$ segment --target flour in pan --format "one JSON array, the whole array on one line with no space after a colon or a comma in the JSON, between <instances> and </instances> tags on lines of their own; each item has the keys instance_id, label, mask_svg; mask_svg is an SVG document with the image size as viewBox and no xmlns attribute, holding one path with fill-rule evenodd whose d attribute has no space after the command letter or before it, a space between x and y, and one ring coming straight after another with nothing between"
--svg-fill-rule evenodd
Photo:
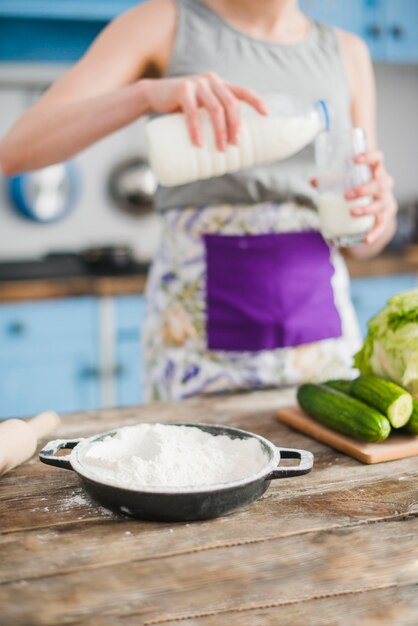
<instances>
[{"instance_id":1,"label":"flour in pan","mask_svg":"<svg viewBox=\"0 0 418 626\"><path fill-rule=\"evenodd\" d=\"M269 462L258 439L233 439L224 435L215 436L196 427L179 426L159 424L141 424L136 426L120 428L115 436L109 436L101 441L91 443L84 447L80 459L83 466L89 473L93 472L99 480L110 481L122 487L133 489L144 487L187 487L218 484L242 479L258 472Z\"/></svg>"}]
</instances>

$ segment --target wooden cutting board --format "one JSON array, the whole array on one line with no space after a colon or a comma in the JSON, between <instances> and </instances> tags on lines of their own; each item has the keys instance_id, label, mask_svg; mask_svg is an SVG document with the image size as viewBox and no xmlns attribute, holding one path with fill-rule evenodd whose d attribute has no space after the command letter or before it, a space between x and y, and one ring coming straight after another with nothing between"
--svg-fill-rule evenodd
<instances>
[{"instance_id":1,"label":"wooden cutting board","mask_svg":"<svg viewBox=\"0 0 418 626\"><path fill-rule=\"evenodd\" d=\"M390 461L418 455L418 436L399 434L393 431L387 440L377 443L365 443L337 432L321 424L306 414L303 410L296 406L279 408L277 416L280 421L305 434L361 461L368 464Z\"/></svg>"}]
</instances>

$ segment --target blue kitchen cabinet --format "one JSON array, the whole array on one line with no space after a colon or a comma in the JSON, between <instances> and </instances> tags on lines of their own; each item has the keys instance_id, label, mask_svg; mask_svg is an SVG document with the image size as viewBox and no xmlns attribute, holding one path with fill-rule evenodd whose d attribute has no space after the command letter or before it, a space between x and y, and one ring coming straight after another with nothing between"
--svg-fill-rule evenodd
<instances>
[{"instance_id":1,"label":"blue kitchen cabinet","mask_svg":"<svg viewBox=\"0 0 418 626\"><path fill-rule=\"evenodd\" d=\"M305 0L301 5L305 13L310 17L352 32L363 38L368 46L374 61L418 63L418 0L352 0L348 2L333 0Z\"/></svg>"},{"instance_id":2,"label":"blue kitchen cabinet","mask_svg":"<svg viewBox=\"0 0 418 626\"><path fill-rule=\"evenodd\" d=\"M360 325L361 331L364 338L367 333L367 322L381 309L385 306L389 298L399 292L417 287L418 283L417 276L413 274L399 274L401 275L381 276L354 278L351 282L351 291L352 299Z\"/></svg>"},{"instance_id":3,"label":"blue kitchen cabinet","mask_svg":"<svg viewBox=\"0 0 418 626\"><path fill-rule=\"evenodd\" d=\"M50 350L37 352L38 362L33 362L33 352L21 352L9 365L0 367L0 418L31 416L49 408L61 412L71 412L100 407L99 392L98 387L89 376L85 376L86 364L94 359L95 355L84 346L80 345L71 350L54 352Z\"/></svg>"},{"instance_id":4,"label":"blue kitchen cabinet","mask_svg":"<svg viewBox=\"0 0 418 626\"><path fill-rule=\"evenodd\" d=\"M143 359L142 353L141 330L145 312L145 299L140 295L109 298L84 297L26 303L0 304L0 419L12 417L25 417L50 408L59 412L71 412L98 408L102 406L128 406L142 403ZM112 324L103 313L103 306L107 311L110 305Z\"/></svg>"},{"instance_id":5,"label":"blue kitchen cabinet","mask_svg":"<svg viewBox=\"0 0 418 626\"><path fill-rule=\"evenodd\" d=\"M36 61L73 62L80 58L105 25L118 15L141 1L139 0L0 0L0 61Z\"/></svg>"},{"instance_id":6,"label":"blue kitchen cabinet","mask_svg":"<svg viewBox=\"0 0 418 626\"><path fill-rule=\"evenodd\" d=\"M418 2L414 0L363 0L364 8L364 19L363 30L358 33L366 40L374 60L378 61L401 62L418 62Z\"/></svg>"},{"instance_id":7,"label":"blue kitchen cabinet","mask_svg":"<svg viewBox=\"0 0 418 626\"><path fill-rule=\"evenodd\" d=\"M129 406L141 404L143 400L142 386L143 382L143 366L142 335L141 331L145 314L145 299L141 294L115 297L116 327L115 373L117 379L116 390L116 406Z\"/></svg>"},{"instance_id":8,"label":"blue kitchen cabinet","mask_svg":"<svg viewBox=\"0 0 418 626\"><path fill-rule=\"evenodd\" d=\"M26 303L4 304L0 306L0 418L28 416L49 408L62 412L92 409L100 406L100 381L90 373L97 370L99 359L99 342L97 326L98 312L97 299L88 297Z\"/></svg>"}]
</instances>

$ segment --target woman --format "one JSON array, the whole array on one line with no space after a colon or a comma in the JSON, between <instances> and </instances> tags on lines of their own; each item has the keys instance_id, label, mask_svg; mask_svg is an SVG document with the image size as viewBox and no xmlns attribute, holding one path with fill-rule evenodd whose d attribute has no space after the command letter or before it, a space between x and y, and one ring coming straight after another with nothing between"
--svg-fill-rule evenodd
<instances>
[{"instance_id":1,"label":"woman","mask_svg":"<svg viewBox=\"0 0 418 626\"><path fill-rule=\"evenodd\" d=\"M196 393L290 383L342 374L351 364L351 357L359 342L356 321L348 293L348 276L341 256L320 238L314 205L315 191L309 182L313 175L312 146L286 161L176 188L159 188L156 202L164 217L164 236L148 282L148 315L145 330L145 348L149 398L179 399ZM393 236L397 206L392 192L393 182L384 167L382 155L376 148L374 78L367 48L358 37L306 19L294 0L153 0L130 10L107 27L84 56L35 106L23 115L0 145L0 160L4 173L8 175L65 160L103 137L146 114L184 111L192 141L198 146L202 143L197 112L199 106L209 110L219 151L240 140L239 101L245 101L262 115L266 113L260 94L264 92L289 93L313 101L321 97L331 101L337 126L360 126L366 130L371 150L357 158L372 167L372 181L347 193L348 199L372 195L372 203L352 214L374 214L377 219L364 244L349 253L365 259L378 253Z\"/></svg>"}]
</instances>

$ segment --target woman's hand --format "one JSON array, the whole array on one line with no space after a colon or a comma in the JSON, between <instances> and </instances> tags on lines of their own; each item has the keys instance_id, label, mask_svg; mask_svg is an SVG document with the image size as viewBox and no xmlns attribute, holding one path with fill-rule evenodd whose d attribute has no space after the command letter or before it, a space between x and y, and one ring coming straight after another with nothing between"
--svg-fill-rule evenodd
<instances>
[{"instance_id":1,"label":"woman's hand","mask_svg":"<svg viewBox=\"0 0 418 626\"><path fill-rule=\"evenodd\" d=\"M348 201L357 199L363 197L371 197L372 201L364 207L352 207L351 212L352 216L374 215L376 219L374 226L367 235L365 241L366 245L371 246L381 240L383 245L387 243L393 234L398 205L393 194L394 180L388 173L384 166L384 158L382 152L378 151L371 151L358 155L355 159L356 163L370 166L372 177L370 181L356 188L350 189L345 193L345 197Z\"/></svg>"},{"instance_id":2,"label":"woman's hand","mask_svg":"<svg viewBox=\"0 0 418 626\"><path fill-rule=\"evenodd\" d=\"M239 143L240 135L240 124L239 101L246 102L262 115L266 115L267 111L264 104L252 90L234 85L225 81L213 72L188 77L161 79L147 79L143 80L145 96L150 111L165 113L176 111L184 111L191 139L196 146L203 146L202 137L198 112L199 107L205 108L209 113L214 130L217 148L221 151L225 150L228 143L235 144Z\"/></svg>"}]
</instances>

